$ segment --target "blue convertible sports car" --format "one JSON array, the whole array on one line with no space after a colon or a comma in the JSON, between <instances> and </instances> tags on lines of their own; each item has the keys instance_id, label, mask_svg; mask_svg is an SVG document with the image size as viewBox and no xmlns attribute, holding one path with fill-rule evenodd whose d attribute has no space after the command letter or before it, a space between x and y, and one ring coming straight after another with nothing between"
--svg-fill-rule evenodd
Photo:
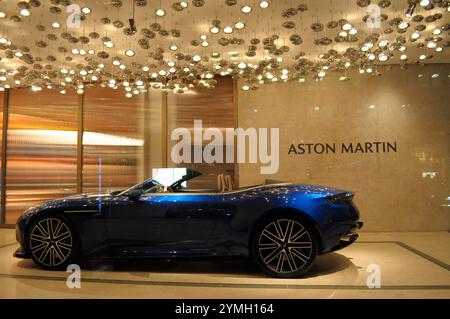
<instances>
[{"instance_id":1,"label":"blue convertible sports car","mask_svg":"<svg viewBox=\"0 0 450 319\"><path fill-rule=\"evenodd\" d=\"M268 184L238 189L233 189L229 176L218 175L218 190L194 190L185 188L186 182L200 174L191 170L181 179L167 188L151 178L126 190L100 196L83 194L45 202L25 211L16 224L17 239L21 245L14 255L21 258L32 258L35 263L46 269L61 269L86 257L125 258L158 257L230 256L251 256L268 275L279 277L296 277L306 272L311 266L317 255L333 251L349 245L357 239L357 231L363 225L359 220L359 212L352 202L353 193L331 188L283 183Z\"/></svg>"}]
</instances>

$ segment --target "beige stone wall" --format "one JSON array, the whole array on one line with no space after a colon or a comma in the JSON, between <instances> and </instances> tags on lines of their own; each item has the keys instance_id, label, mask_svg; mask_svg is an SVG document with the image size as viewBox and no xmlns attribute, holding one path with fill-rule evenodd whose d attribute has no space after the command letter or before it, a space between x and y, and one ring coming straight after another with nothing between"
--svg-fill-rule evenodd
<instances>
[{"instance_id":1,"label":"beige stone wall","mask_svg":"<svg viewBox=\"0 0 450 319\"><path fill-rule=\"evenodd\" d=\"M450 216L450 136L449 65L435 65L426 67L412 66L406 71L401 71L397 65L391 69L380 70L381 76L360 75L353 72L351 81L338 81L339 74L331 74L319 83L309 78L305 83L280 83L264 86L257 90L248 92L238 91L239 126L243 128L254 127L280 127L280 167L278 173L271 175L260 175L258 164L239 164L239 176L240 186L262 183L266 178L292 181L308 184L328 185L356 192L355 201L365 222L365 230L402 231L448 230ZM396 142L398 152L340 154L340 143L367 142L379 141ZM336 143L336 154L287 155L291 143ZM440 74L433 78L432 74Z\"/></svg>"}]
</instances>

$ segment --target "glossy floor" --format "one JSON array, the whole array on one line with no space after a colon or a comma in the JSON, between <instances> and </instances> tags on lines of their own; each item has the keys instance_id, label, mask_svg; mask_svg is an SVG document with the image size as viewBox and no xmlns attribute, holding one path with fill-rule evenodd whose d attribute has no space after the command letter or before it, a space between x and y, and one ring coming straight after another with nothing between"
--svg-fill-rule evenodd
<instances>
[{"instance_id":1,"label":"glossy floor","mask_svg":"<svg viewBox=\"0 0 450 319\"><path fill-rule=\"evenodd\" d=\"M50 272L39 269L30 261L13 258L12 254L16 247L13 229L0 229L0 298L446 298L450 299L450 234L446 232L424 233L362 233L359 241L353 245L337 252L318 257L314 266L305 278L297 279L275 279L264 276L253 263L246 259L231 259L168 261L161 260L128 262L97 261L92 260L81 266L81 289L69 289L66 284L67 272ZM368 289L367 284L371 264L379 265L381 272L381 288Z\"/></svg>"}]
</instances>

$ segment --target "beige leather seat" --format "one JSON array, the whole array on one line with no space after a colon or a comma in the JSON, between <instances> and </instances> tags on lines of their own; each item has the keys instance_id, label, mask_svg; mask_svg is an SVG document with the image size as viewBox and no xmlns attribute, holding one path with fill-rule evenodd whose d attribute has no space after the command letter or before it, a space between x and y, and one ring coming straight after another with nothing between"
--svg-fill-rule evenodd
<instances>
[{"instance_id":1,"label":"beige leather seat","mask_svg":"<svg viewBox=\"0 0 450 319\"><path fill-rule=\"evenodd\" d=\"M228 191L232 191L233 189L233 185L232 180L230 175L226 175L225 178L225 190Z\"/></svg>"},{"instance_id":2,"label":"beige leather seat","mask_svg":"<svg viewBox=\"0 0 450 319\"><path fill-rule=\"evenodd\" d=\"M218 176L217 174L217 184L218 192L224 192L226 188L224 176L223 174L219 174Z\"/></svg>"}]
</instances>

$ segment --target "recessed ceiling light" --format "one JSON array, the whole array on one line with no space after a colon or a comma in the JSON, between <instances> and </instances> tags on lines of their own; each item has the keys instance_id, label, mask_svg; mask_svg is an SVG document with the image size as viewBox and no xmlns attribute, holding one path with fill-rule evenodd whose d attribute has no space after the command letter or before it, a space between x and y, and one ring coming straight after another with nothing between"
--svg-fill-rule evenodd
<instances>
[{"instance_id":1,"label":"recessed ceiling light","mask_svg":"<svg viewBox=\"0 0 450 319\"><path fill-rule=\"evenodd\" d=\"M114 44L110 41L106 41L108 42L104 42L104 45L108 48L113 48L114 46Z\"/></svg>"},{"instance_id":2,"label":"recessed ceiling light","mask_svg":"<svg viewBox=\"0 0 450 319\"><path fill-rule=\"evenodd\" d=\"M91 49L90 49L86 52L91 55L95 54L95 50Z\"/></svg>"},{"instance_id":3,"label":"recessed ceiling light","mask_svg":"<svg viewBox=\"0 0 450 319\"><path fill-rule=\"evenodd\" d=\"M192 59L193 61L197 62L201 61L201 57L198 55L194 55Z\"/></svg>"},{"instance_id":4,"label":"recessed ceiling light","mask_svg":"<svg viewBox=\"0 0 450 319\"><path fill-rule=\"evenodd\" d=\"M350 36L351 35L353 35L357 34L358 30L356 28L352 27L349 31Z\"/></svg>"},{"instance_id":5,"label":"recessed ceiling light","mask_svg":"<svg viewBox=\"0 0 450 319\"><path fill-rule=\"evenodd\" d=\"M112 63L113 65L118 66L121 64L119 60L115 59L112 61Z\"/></svg>"},{"instance_id":6,"label":"recessed ceiling light","mask_svg":"<svg viewBox=\"0 0 450 319\"><path fill-rule=\"evenodd\" d=\"M30 16L30 11L27 9L21 9L20 11L20 15L25 16L25 17Z\"/></svg>"},{"instance_id":7,"label":"recessed ceiling light","mask_svg":"<svg viewBox=\"0 0 450 319\"><path fill-rule=\"evenodd\" d=\"M5 18L6 17L6 13L2 11L0 11L0 18Z\"/></svg>"},{"instance_id":8,"label":"recessed ceiling light","mask_svg":"<svg viewBox=\"0 0 450 319\"><path fill-rule=\"evenodd\" d=\"M436 42L432 41L430 41L427 43L427 47L430 48L435 48L436 46Z\"/></svg>"},{"instance_id":9,"label":"recessed ceiling light","mask_svg":"<svg viewBox=\"0 0 450 319\"><path fill-rule=\"evenodd\" d=\"M23 53L19 51L17 51L17 53L16 51L14 55L17 57L22 57L23 55Z\"/></svg>"},{"instance_id":10,"label":"recessed ceiling light","mask_svg":"<svg viewBox=\"0 0 450 319\"><path fill-rule=\"evenodd\" d=\"M433 32L434 35L438 35L442 33L442 30L438 28L436 28Z\"/></svg>"},{"instance_id":11,"label":"recessed ceiling light","mask_svg":"<svg viewBox=\"0 0 450 319\"><path fill-rule=\"evenodd\" d=\"M217 27L215 26L210 29L210 33L215 34L219 33L220 31L221 30Z\"/></svg>"},{"instance_id":12,"label":"recessed ceiling light","mask_svg":"<svg viewBox=\"0 0 450 319\"><path fill-rule=\"evenodd\" d=\"M161 16L159 17L165 16L166 13L165 10L161 9L157 9L155 12L157 16Z\"/></svg>"},{"instance_id":13,"label":"recessed ceiling light","mask_svg":"<svg viewBox=\"0 0 450 319\"><path fill-rule=\"evenodd\" d=\"M372 109L376 107L374 104L372 104L367 107L370 109Z\"/></svg>"},{"instance_id":14,"label":"recessed ceiling light","mask_svg":"<svg viewBox=\"0 0 450 319\"><path fill-rule=\"evenodd\" d=\"M226 27L225 27L223 31L225 32L223 33L229 34L233 32L233 28L229 26L228 26Z\"/></svg>"},{"instance_id":15,"label":"recessed ceiling light","mask_svg":"<svg viewBox=\"0 0 450 319\"><path fill-rule=\"evenodd\" d=\"M179 48L178 47L177 45L171 45L170 48L170 50L175 51Z\"/></svg>"},{"instance_id":16,"label":"recessed ceiling light","mask_svg":"<svg viewBox=\"0 0 450 319\"><path fill-rule=\"evenodd\" d=\"M428 0L421 0L420 3L420 5L424 7L429 5L430 3L430 1Z\"/></svg>"},{"instance_id":17,"label":"recessed ceiling light","mask_svg":"<svg viewBox=\"0 0 450 319\"><path fill-rule=\"evenodd\" d=\"M346 31L341 31L339 34L339 36L343 37L347 37L347 35L348 35Z\"/></svg>"},{"instance_id":18,"label":"recessed ceiling light","mask_svg":"<svg viewBox=\"0 0 450 319\"><path fill-rule=\"evenodd\" d=\"M325 71L320 71L318 74L318 76L322 78L325 77L326 73Z\"/></svg>"},{"instance_id":19,"label":"recessed ceiling light","mask_svg":"<svg viewBox=\"0 0 450 319\"><path fill-rule=\"evenodd\" d=\"M443 48L441 47L437 47L436 50L438 52L442 52L443 50Z\"/></svg>"},{"instance_id":20,"label":"recessed ceiling light","mask_svg":"<svg viewBox=\"0 0 450 319\"><path fill-rule=\"evenodd\" d=\"M135 55L135 52L132 50L126 50L125 53L128 57L131 57Z\"/></svg>"},{"instance_id":21,"label":"recessed ceiling light","mask_svg":"<svg viewBox=\"0 0 450 319\"><path fill-rule=\"evenodd\" d=\"M267 1L261 1L259 5L261 7L259 8L263 8L264 9L269 7L269 2Z\"/></svg>"},{"instance_id":22,"label":"recessed ceiling light","mask_svg":"<svg viewBox=\"0 0 450 319\"><path fill-rule=\"evenodd\" d=\"M388 56L383 53L381 53L378 57L379 61L383 62L388 60Z\"/></svg>"},{"instance_id":23,"label":"recessed ceiling light","mask_svg":"<svg viewBox=\"0 0 450 319\"><path fill-rule=\"evenodd\" d=\"M89 14L93 11L88 7L84 7L80 10L85 14Z\"/></svg>"},{"instance_id":24,"label":"recessed ceiling light","mask_svg":"<svg viewBox=\"0 0 450 319\"><path fill-rule=\"evenodd\" d=\"M84 55L83 56L87 54L87 52L83 49L82 49L79 51L80 55Z\"/></svg>"},{"instance_id":25,"label":"recessed ceiling light","mask_svg":"<svg viewBox=\"0 0 450 319\"><path fill-rule=\"evenodd\" d=\"M411 34L411 38L413 39L417 39L422 35L418 32L414 32Z\"/></svg>"},{"instance_id":26,"label":"recessed ceiling light","mask_svg":"<svg viewBox=\"0 0 450 319\"><path fill-rule=\"evenodd\" d=\"M349 23L345 23L342 27L343 30L348 31L352 29L352 25Z\"/></svg>"},{"instance_id":27,"label":"recessed ceiling light","mask_svg":"<svg viewBox=\"0 0 450 319\"><path fill-rule=\"evenodd\" d=\"M246 25L242 22L240 21L235 24L235 28L239 30L244 28L245 26Z\"/></svg>"},{"instance_id":28,"label":"recessed ceiling light","mask_svg":"<svg viewBox=\"0 0 450 319\"><path fill-rule=\"evenodd\" d=\"M379 42L379 46L382 47L384 47L388 45L389 42L386 40L382 40Z\"/></svg>"},{"instance_id":29,"label":"recessed ceiling light","mask_svg":"<svg viewBox=\"0 0 450 319\"><path fill-rule=\"evenodd\" d=\"M422 60L426 59L426 55L423 55L423 54L419 56L419 59Z\"/></svg>"},{"instance_id":30,"label":"recessed ceiling light","mask_svg":"<svg viewBox=\"0 0 450 319\"><path fill-rule=\"evenodd\" d=\"M407 59L407 55L405 54L404 54L400 56L401 61L402 60L406 60Z\"/></svg>"},{"instance_id":31,"label":"recessed ceiling light","mask_svg":"<svg viewBox=\"0 0 450 319\"><path fill-rule=\"evenodd\" d=\"M248 5L244 5L241 9L242 12L246 14L250 13L252 10L252 8Z\"/></svg>"},{"instance_id":32,"label":"recessed ceiling light","mask_svg":"<svg viewBox=\"0 0 450 319\"><path fill-rule=\"evenodd\" d=\"M209 46L209 42L205 41L202 41L201 46L204 47L208 47Z\"/></svg>"},{"instance_id":33,"label":"recessed ceiling light","mask_svg":"<svg viewBox=\"0 0 450 319\"><path fill-rule=\"evenodd\" d=\"M399 29L405 29L409 27L409 23L405 21L402 22L398 25Z\"/></svg>"},{"instance_id":34,"label":"recessed ceiling light","mask_svg":"<svg viewBox=\"0 0 450 319\"><path fill-rule=\"evenodd\" d=\"M242 89L243 91L247 91L251 88L247 85L243 85L245 86L242 86Z\"/></svg>"},{"instance_id":35,"label":"recessed ceiling light","mask_svg":"<svg viewBox=\"0 0 450 319\"><path fill-rule=\"evenodd\" d=\"M72 54L78 55L76 54L79 54L79 50L75 48L73 50L72 48L72 52L71 50Z\"/></svg>"},{"instance_id":36,"label":"recessed ceiling light","mask_svg":"<svg viewBox=\"0 0 450 319\"><path fill-rule=\"evenodd\" d=\"M56 22L53 22L52 25L53 28L57 29L61 27L60 23Z\"/></svg>"}]
</instances>

